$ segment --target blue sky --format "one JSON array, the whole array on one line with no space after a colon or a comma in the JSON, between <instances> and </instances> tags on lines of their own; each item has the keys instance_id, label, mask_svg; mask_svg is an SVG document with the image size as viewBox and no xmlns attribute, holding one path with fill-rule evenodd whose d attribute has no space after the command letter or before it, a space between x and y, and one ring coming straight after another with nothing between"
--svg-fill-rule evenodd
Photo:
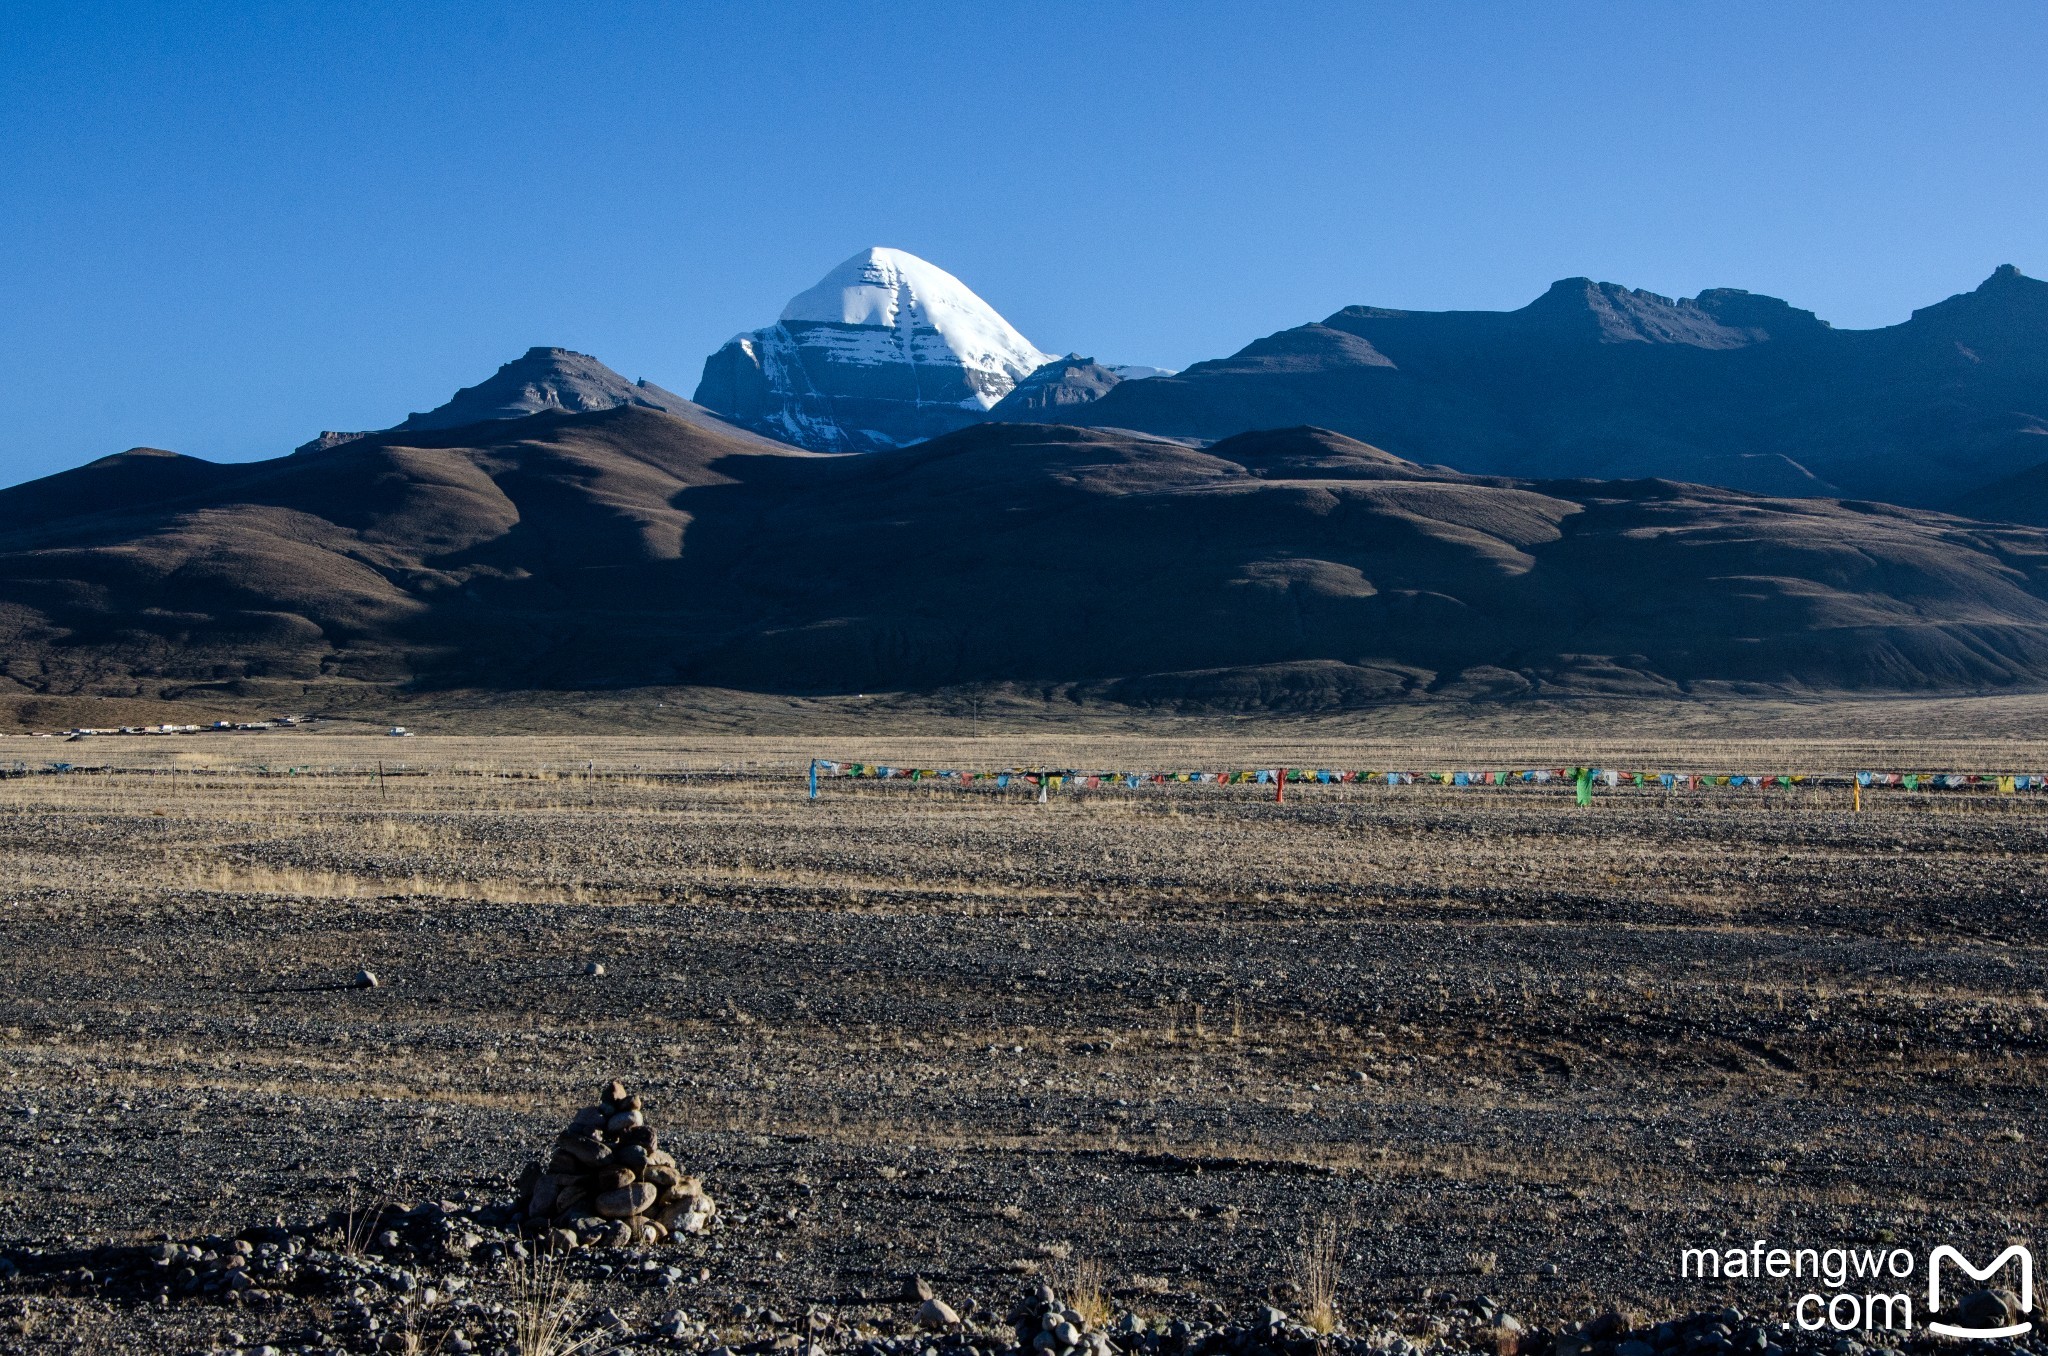
<instances>
[{"instance_id":1,"label":"blue sky","mask_svg":"<svg viewBox=\"0 0 2048 1356\"><path fill-rule=\"evenodd\" d=\"M870 243L909 248L960 275L1043 349L1179 367L1354 302L1422 308L1512 308L1577 273L1675 295L1731 285L1783 296L1845 327L1890 324L2010 263L2048 274L2048 10L2041 4L1044 4L1024 6L801 4L51 4L12 0L0 15L0 342L15 395L0 434L0 484L143 443L225 460L278 454L324 428L379 427L436 404L533 344L564 344L689 395L706 354Z\"/></svg>"}]
</instances>

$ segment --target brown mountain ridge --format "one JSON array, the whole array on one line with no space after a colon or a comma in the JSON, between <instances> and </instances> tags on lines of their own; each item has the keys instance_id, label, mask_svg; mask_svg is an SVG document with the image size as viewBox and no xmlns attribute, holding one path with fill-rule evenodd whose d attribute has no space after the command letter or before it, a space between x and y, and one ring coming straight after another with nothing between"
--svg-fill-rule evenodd
<instances>
[{"instance_id":1,"label":"brown mountain ridge","mask_svg":"<svg viewBox=\"0 0 2048 1356\"><path fill-rule=\"evenodd\" d=\"M1419 694L1674 693L1720 690L1916 691L2035 685L2048 676L2048 532L1866 502L1773 498L1663 480L1510 480L1419 465L1321 428L1246 433L1203 448L1129 432L1034 424L985 424L914 447L847 457L807 453L648 408L627 406L442 429L395 430L260 463L224 466L143 448L0 493L0 652L15 693L206 691L247 679L542 690L686 683L785 693L927 690L986 683L1069 684L1104 700L1195 709L1323 708Z\"/></svg>"}]
</instances>

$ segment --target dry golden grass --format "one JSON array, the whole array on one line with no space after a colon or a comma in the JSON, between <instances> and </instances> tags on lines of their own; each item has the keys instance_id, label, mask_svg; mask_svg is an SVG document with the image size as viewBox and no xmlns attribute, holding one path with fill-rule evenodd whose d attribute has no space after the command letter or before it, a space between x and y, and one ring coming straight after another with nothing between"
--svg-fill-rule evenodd
<instances>
[{"instance_id":1,"label":"dry golden grass","mask_svg":"<svg viewBox=\"0 0 2048 1356\"><path fill-rule=\"evenodd\" d=\"M1086 1326L1099 1329L1107 1326L1113 1315L1105 1271L1099 1260L1091 1256L1077 1255L1061 1259L1053 1271L1053 1286L1065 1304L1081 1316Z\"/></svg>"},{"instance_id":2,"label":"dry golden grass","mask_svg":"<svg viewBox=\"0 0 2048 1356\"><path fill-rule=\"evenodd\" d=\"M159 737L100 737L73 743L15 736L0 740L0 761L109 763L174 776L209 769L264 770L281 777L346 773L374 782L382 765L387 795L397 796L410 774L424 768L483 778L517 776L575 786L580 775L798 774L812 757L885 761L909 766L1338 767L1476 768L1597 762L1766 771L1845 770L1863 767L2048 770L2048 694L1971 698L1832 697L1800 701L1531 701L1490 705L1414 704L1323 716L1181 717L1020 706L985 720L964 720L945 701L828 699L790 720L756 719L757 727L789 733L723 734L678 702L674 722L694 721L695 729L618 734L588 716L519 737L435 732L402 741L374 736L344 722L314 731ZM451 710L441 727L452 729L491 721L491 709Z\"/></svg>"},{"instance_id":3,"label":"dry golden grass","mask_svg":"<svg viewBox=\"0 0 2048 1356\"><path fill-rule=\"evenodd\" d=\"M366 1257L384 1211L391 1202L389 1195L380 1195L367 1201L359 1200L357 1190L352 1184L347 1191L347 1201L342 1213L338 1236L335 1241L335 1249L348 1257L359 1259Z\"/></svg>"},{"instance_id":4,"label":"dry golden grass","mask_svg":"<svg viewBox=\"0 0 2048 1356\"><path fill-rule=\"evenodd\" d=\"M161 1210L136 1228L227 1222L305 1150L289 1147L301 1116L340 1158L383 1168L384 1151L325 1126L400 1126L414 1167L489 1189L604 1077L629 1076L655 1090L663 1134L698 1147L725 1182L782 1181L795 1154L841 1165L845 1207L752 1238L819 1266L803 1294L838 1293L850 1219L872 1222L859 1249L959 1246L965 1274L1093 1270L1058 1282L1076 1307L1117 1275L1124 1293L1266 1295L1284 1277L1300 1315L1368 1312L1388 1280L1299 1225L1375 1202L1352 1242L1373 1259L1388 1227L1441 1244L1427 1274L1511 1292L1535 1265L1527 1239L1595 1223L1614 1258L1649 1257L1697 1211L1743 1218L1794 1205L1823 1219L2038 1197L2040 1177L2028 1117L2048 1018L2034 898L2048 893L2048 797L1873 795L1861 816L1830 792L1603 794L1584 812L1563 792L1303 786L1277 808L1257 789L1188 787L1030 797L929 785L832 783L810 803L788 740L389 740L264 735L298 775L184 763L110 741L67 748L118 765L103 774L0 779L0 1056L21 1099L62 1108L82 1089L156 1108L158 1141L192 1149L236 1137L230 1161L187 1175L180 1159L109 1163L108 1209ZM1067 736L862 740L826 752L927 761L1017 762ZM1273 742L1188 735L1169 745L1109 741L1100 761L1272 763ZM88 1204L42 1171L8 1184L0 1209L65 1221ZM1407 760L1353 734L1298 733L1355 766ZM484 1134L489 1172L425 1119L460 1116ZM1721 753L1708 739L1664 748L1675 761ZM205 1194L148 1204L161 1181ZM375 992L347 987L358 966L385 977ZM211 1173L250 1194L215 1200ZM1496 738L1453 729L1447 748Z\"/></svg>"},{"instance_id":5,"label":"dry golden grass","mask_svg":"<svg viewBox=\"0 0 2048 1356\"><path fill-rule=\"evenodd\" d=\"M537 1258L516 1263L510 1301L518 1356L598 1356L613 1345L609 1332L597 1330L579 1335L574 1331L580 1318L585 1291L581 1284L570 1279L560 1261L550 1258Z\"/></svg>"},{"instance_id":6,"label":"dry golden grass","mask_svg":"<svg viewBox=\"0 0 2048 1356\"><path fill-rule=\"evenodd\" d=\"M1342 1234L1335 1219L1325 1214L1309 1230L1303 1242L1295 1279L1296 1293L1299 1297L1300 1318L1320 1334L1329 1335L1340 1325L1337 1301L1344 1251Z\"/></svg>"}]
</instances>

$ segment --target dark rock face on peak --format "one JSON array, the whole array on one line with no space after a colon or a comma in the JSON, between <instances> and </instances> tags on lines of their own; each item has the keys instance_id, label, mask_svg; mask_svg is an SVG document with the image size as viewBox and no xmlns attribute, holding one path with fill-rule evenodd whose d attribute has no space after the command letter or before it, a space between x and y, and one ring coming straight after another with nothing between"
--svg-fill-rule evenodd
<instances>
[{"instance_id":1,"label":"dark rock face on peak","mask_svg":"<svg viewBox=\"0 0 2048 1356\"><path fill-rule=\"evenodd\" d=\"M1561 339L1582 339L1604 344L1623 343L1676 344L1705 349L1735 349L1766 340L1770 336L1760 329L1727 325L1701 299L1674 299L1585 278L1559 280L1544 295L1514 314L1531 335L1540 333Z\"/></svg>"},{"instance_id":2,"label":"dark rock face on peak","mask_svg":"<svg viewBox=\"0 0 2048 1356\"><path fill-rule=\"evenodd\" d=\"M1871 331L1842 331L1778 299L1722 288L1679 300L1577 277L1559 282L1526 307L1508 312L1413 312L1358 306L1255 342L1231 357L1108 391L1085 407L1037 416L1204 440L1298 423L1324 426L1408 456L1480 473L1526 476L1663 477L1779 494L1848 495L1937 508L2036 465L2044 452L2032 429L2048 417L2048 285L2004 265L1975 290L1917 311L1902 324Z\"/></svg>"},{"instance_id":3,"label":"dark rock face on peak","mask_svg":"<svg viewBox=\"0 0 2048 1356\"><path fill-rule=\"evenodd\" d=\"M630 381L591 355L553 347L533 347L519 358L503 364L493 376L473 386L461 388L449 401L430 411L413 413L387 433L462 427L494 420L518 419L541 413L585 413L624 407L656 410L695 422L718 421L716 416L683 397L644 380ZM302 452L325 450L369 435L362 433L325 432L297 449Z\"/></svg>"},{"instance_id":4,"label":"dark rock face on peak","mask_svg":"<svg viewBox=\"0 0 2048 1356\"><path fill-rule=\"evenodd\" d=\"M411 414L397 428L404 431L458 427L499 419L512 419L545 412L584 413L629 406L682 414L697 408L684 398L646 381L631 382L592 356L560 348L533 347L518 359L506 363L487 381L458 390L448 402L432 411Z\"/></svg>"},{"instance_id":5,"label":"dark rock face on peak","mask_svg":"<svg viewBox=\"0 0 2048 1356\"><path fill-rule=\"evenodd\" d=\"M661 683L792 693L925 690L975 683L1068 684L1076 697L1191 710L1318 709L1426 695L1961 690L2048 683L2048 530L1830 499L1776 499L1669 481L1524 480L1424 466L1323 428L1248 432L1202 447L1122 430L988 422L931 442L854 457L813 454L637 406L374 436L266 462L227 466L134 452L0 493L0 637L10 681L41 695L179 690L257 681L553 690Z\"/></svg>"},{"instance_id":6,"label":"dark rock face on peak","mask_svg":"<svg viewBox=\"0 0 2048 1356\"><path fill-rule=\"evenodd\" d=\"M1030 372L988 412L990 420L1058 420L1064 412L1099 399L1124 379L1114 370L1077 354L1067 354Z\"/></svg>"}]
</instances>

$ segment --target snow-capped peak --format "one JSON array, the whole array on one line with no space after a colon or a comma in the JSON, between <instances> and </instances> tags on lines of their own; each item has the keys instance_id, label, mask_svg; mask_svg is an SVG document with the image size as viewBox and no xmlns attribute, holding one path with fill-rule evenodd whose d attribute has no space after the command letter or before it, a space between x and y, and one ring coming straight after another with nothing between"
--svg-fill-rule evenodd
<instances>
[{"instance_id":1,"label":"snow-capped peak","mask_svg":"<svg viewBox=\"0 0 2048 1356\"><path fill-rule=\"evenodd\" d=\"M906 343L914 330L935 331L964 366L992 374L1000 373L1013 383L1053 358L1038 350L985 301L952 274L906 251L872 246L833 269L818 284L793 298L782 314L782 322L830 323L897 330Z\"/></svg>"},{"instance_id":2,"label":"snow-capped peak","mask_svg":"<svg viewBox=\"0 0 2048 1356\"><path fill-rule=\"evenodd\" d=\"M788 303L777 324L738 335L706 360L697 401L749 429L820 451L877 450L923 441L978 423L1027 376L1052 361L955 276L905 251L876 247L857 253Z\"/></svg>"}]
</instances>

